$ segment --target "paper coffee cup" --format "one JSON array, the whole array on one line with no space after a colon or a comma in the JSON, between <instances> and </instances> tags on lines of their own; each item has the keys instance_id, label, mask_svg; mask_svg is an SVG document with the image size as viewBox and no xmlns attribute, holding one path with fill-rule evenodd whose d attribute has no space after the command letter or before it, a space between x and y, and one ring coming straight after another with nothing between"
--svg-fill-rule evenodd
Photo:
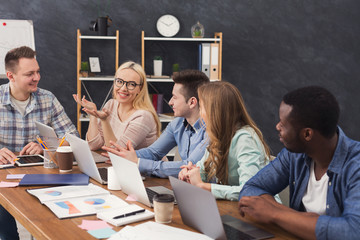
<instances>
[{"instance_id":1,"label":"paper coffee cup","mask_svg":"<svg viewBox=\"0 0 360 240\"><path fill-rule=\"evenodd\" d=\"M68 172L72 171L72 169L74 158L72 150L70 146L60 146L62 147L58 147L56 152L59 169L60 173Z\"/></svg>"},{"instance_id":2,"label":"paper coffee cup","mask_svg":"<svg viewBox=\"0 0 360 240\"><path fill-rule=\"evenodd\" d=\"M108 177L108 181L107 182L109 191L110 190L121 190L121 186L119 181L117 177L113 167L109 167L107 169Z\"/></svg>"},{"instance_id":3,"label":"paper coffee cup","mask_svg":"<svg viewBox=\"0 0 360 240\"><path fill-rule=\"evenodd\" d=\"M154 196L153 201L155 216L155 221L159 223L170 223L172 219L172 215L174 206L174 196L170 194L158 194Z\"/></svg>"}]
</instances>

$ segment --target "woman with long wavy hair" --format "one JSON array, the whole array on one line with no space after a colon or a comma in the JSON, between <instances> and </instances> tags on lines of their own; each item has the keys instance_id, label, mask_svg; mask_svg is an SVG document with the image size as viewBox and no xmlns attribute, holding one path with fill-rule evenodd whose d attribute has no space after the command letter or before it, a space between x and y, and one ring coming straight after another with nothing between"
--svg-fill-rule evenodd
<instances>
[{"instance_id":1,"label":"woman with long wavy hair","mask_svg":"<svg viewBox=\"0 0 360 240\"><path fill-rule=\"evenodd\" d=\"M194 167L191 163L188 165L182 166L182 170L179 174L179 178L192 184L212 192L215 197L219 199L238 200L239 193L246 181L254 175L262 168L266 165L270 157L270 150L264 140L263 135L250 116L247 111L242 97L238 89L233 85L227 82L214 82L209 84L201 86L198 90L200 107L200 113L206 125L206 130L209 140L209 144L203 157Z\"/></svg>"},{"instance_id":2,"label":"woman with long wavy hair","mask_svg":"<svg viewBox=\"0 0 360 240\"><path fill-rule=\"evenodd\" d=\"M88 130L86 136L89 145L92 150L100 149L104 145L109 146L110 140L115 142L121 146L126 147L127 142L130 141L135 149L143 148L152 144L160 135L161 125L154 108L149 97L145 72L140 65L131 61L129 61L122 64L115 73L113 88L113 98L106 103L103 109L98 111L95 104L74 94L75 101L82 105L84 111L90 115L90 121Z\"/></svg>"}]
</instances>

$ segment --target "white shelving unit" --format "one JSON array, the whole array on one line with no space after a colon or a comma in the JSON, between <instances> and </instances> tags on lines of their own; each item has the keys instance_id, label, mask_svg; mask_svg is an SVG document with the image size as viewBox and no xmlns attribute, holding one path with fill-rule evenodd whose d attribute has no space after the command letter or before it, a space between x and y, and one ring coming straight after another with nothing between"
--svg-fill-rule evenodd
<instances>
[{"instance_id":1,"label":"white shelving unit","mask_svg":"<svg viewBox=\"0 0 360 240\"><path fill-rule=\"evenodd\" d=\"M91 97L87 90L86 86L84 82L91 81L114 81L113 76L105 76L85 77L80 76L82 49L82 40L108 40L115 41L115 64L114 74L119 66L119 31L117 30L115 36L87 36L81 35L80 29L77 29L77 95L82 96L81 90L83 86L88 95L91 101ZM88 121L90 119L82 117L80 110L82 105L77 104L77 128L81 137L81 130L82 126L81 123ZM108 93L102 105L103 105L111 92L112 88L111 88Z\"/></svg>"},{"instance_id":2,"label":"white shelving unit","mask_svg":"<svg viewBox=\"0 0 360 240\"><path fill-rule=\"evenodd\" d=\"M146 32L142 31L141 38L141 52L142 66L145 70L145 42L148 41L168 41L189 42L214 42L219 43L219 64L218 62L219 79L213 80L211 81L221 81L222 73L222 40L223 42L222 32L217 32L214 34L214 38L181 38L159 37L145 37L145 33ZM168 79L158 78L160 79L152 78L146 80L149 82L173 82L172 79Z\"/></svg>"},{"instance_id":3,"label":"white shelving unit","mask_svg":"<svg viewBox=\"0 0 360 240\"><path fill-rule=\"evenodd\" d=\"M220 32L214 34L214 38L179 38L157 37L145 37L145 33L146 32L142 31L141 36L141 60L142 66L145 70L145 42L148 41L170 41L179 42L180 45L182 41L183 42L214 42L219 43L219 64L218 62L219 79L211 80L212 81L221 81L222 71L222 33ZM172 82L174 81L170 78L165 79L163 78L147 78L147 82L152 86L151 83L161 83ZM169 122L174 118L170 118L164 117L159 116L161 122Z\"/></svg>"}]
</instances>

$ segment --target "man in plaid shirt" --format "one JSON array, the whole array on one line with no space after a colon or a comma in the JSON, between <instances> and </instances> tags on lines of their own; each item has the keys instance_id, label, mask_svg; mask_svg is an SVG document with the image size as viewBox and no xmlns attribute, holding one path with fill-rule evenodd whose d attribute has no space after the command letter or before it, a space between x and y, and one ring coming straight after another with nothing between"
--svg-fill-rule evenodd
<instances>
[{"instance_id":1,"label":"man in plaid shirt","mask_svg":"<svg viewBox=\"0 0 360 240\"><path fill-rule=\"evenodd\" d=\"M0 164L12 163L16 157L15 152L19 152L19 155L28 154L41 154L43 151L42 147L36 142L35 136L39 134L34 121L38 121L53 127L58 136L61 137L66 133L72 133L78 135L76 128L66 114L63 107L54 95L48 91L37 87L40 80L40 68L35 57L36 53L30 48L24 46L10 50L6 55L5 60L5 65L6 73L9 83L0 86ZM0 205L0 239L19 239L14 218Z\"/></svg>"}]
</instances>

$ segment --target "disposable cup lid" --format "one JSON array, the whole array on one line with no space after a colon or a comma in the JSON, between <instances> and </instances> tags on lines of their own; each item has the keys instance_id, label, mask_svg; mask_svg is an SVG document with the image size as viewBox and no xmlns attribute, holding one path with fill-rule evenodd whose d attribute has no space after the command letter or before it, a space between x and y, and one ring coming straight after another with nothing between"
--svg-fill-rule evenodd
<instances>
[{"instance_id":1,"label":"disposable cup lid","mask_svg":"<svg viewBox=\"0 0 360 240\"><path fill-rule=\"evenodd\" d=\"M174 202L174 196L170 194L158 194L154 196L153 201L168 203L169 202Z\"/></svg>"},{"instance_id":2,"label":"disposable cup lid","mask_svg":"<svg viewBox=\"0 0 360 240\"><path fill-rule=\"evenodd\" d=\"M72 150L70 146L60 146L62 147L58 147L56 151L58 152L69 153L67 152L72 152Z\"/></svg>"}]
</instances>

